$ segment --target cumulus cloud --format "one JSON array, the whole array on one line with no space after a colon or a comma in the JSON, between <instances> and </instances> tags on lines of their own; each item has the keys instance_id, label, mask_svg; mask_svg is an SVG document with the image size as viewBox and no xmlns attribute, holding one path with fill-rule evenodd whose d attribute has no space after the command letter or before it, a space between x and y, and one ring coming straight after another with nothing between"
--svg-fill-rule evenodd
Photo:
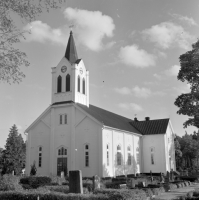
<instances>
[{"instance_id":1,"label":"cumulus cloud","mask_svg":"<svg viewBox=\"0 0 199 200\"><path fill-rule=\"evenodd\" d=\"M26 37L27 41L31 41L46 42L50 42L55 43L62 44L66 45L67 38L67 34L64 34L64 30L63 30L60 28L54 29L52 28L47 24L40 21L34 21L24 27L24 30L26 30L30 31L31 34L27 34Z\"/></svg>"},{"instance_id":2,"label":"cumulus cloud","mask_svg":"<svg viewBox=\"0 0 199 200\"><path fill-rule=\"evenodd\" d=\"M115 91L120 94L125 95L130 95L131 93L131 89L130 89L126 87L121 87L123 88L114 88L114 92Z\"/></svg>"},{"instance_id":3,"label":"cumulus cloud","mask_svg":"<svg viewBox=\"0 0 199 200\"><path fill-rule=\"evenodd\" d=\"M150 29L147 29L143 31L142 32L144 38L149 40L149 41L154 43L159 47L163 49L167 49L173 47L173 46L177 46L186 50L190 48L192 43L193 43L194 37L187 32L186 32L182 26L175 24L171 22L164 22L157 25L152 26Z\"/></svg>"},{"instance_id":4,"label":"cumulus cloud","mask_svg":"<svg viewBox=\"0 0 199 200\"><path fill-rule=\"evenodd\" d=\"M177 14L170 14L170 15L179 20L185 22L191 26L198 26L197 22L192 18L190 17L184 16Z\"/></svg>"},{"instance_id":5,"label":"cumulus cloud","mask_svg":"<svg viewBox=\"0 0 199 200\"><path fill-rule=\"evenodd\" d=\"M143 110L143 108L139 105L135 103L120 103L119 102L118 107L123 109L124 110L132 110L138 112Z\"/></svg>"},{"instance_id":6,"label":"cumulus cloud","mask_svg":"<svg viewBox=\"0 0 199 200\"><path fill-rule=\"evenodd\" d=\"M144 50L139 48L137 45L131 45L133 46L129 46L121 47L119 54L119 57L123 63L127 65L136 67L143 68L151 66L154 66L156 63L156 57L154 55L150 54Z\"/></svg>"},{"instance_id":7,"label":"cumulus cloud","mask_svg":"<svg viewBox=\"0 0 199 200\"><path fill-rule=\"evenodd\" d=\"M159 80L159 81L163 79L164 78L160 75L155 73L156 74L153 74L154 77Z\"/></svg>"},{"instance_id":8,"label":"cumulus cloud","mask_svg":"<svg viewBox=\"0 0 199 200\"><path fill-rule=\"evenodd\" d=\"M176 76L176 78L179 72L180 68L180 66L178 65L174 65L169 69L164 71L164 75L165 74L168 76Z\"/></svg>"},{"instance_id":9,"label":"cumulus cloud","mask_svg":"<svg viewBox=\"0 0 199 200\"><path fill-rule=\"evenodd\" d=\"M65 16L68 20L73 22L75 25L76 32L78 39L79 42L84 45L90 49L94 51L98 51L104 48L111 47L113 44L113 42L108 43L107 47L103 44L102 40L107 37L111 38L112 36L113 38L113 31L115 27L113 20L110 16L104 15L99 11L91 11L85 10L75 9L68 7L64 12Z\"/></svg>"},{"instance_id":10,"label":"cumulus cloud","mask_svg":"<svg viewBox=\"0 0 199 200\"><path fill-rule=\"evenodd\" d=\"M137 86L135 86L132 90L133 93L136 97L145 98L149 97L151 94L151 90L147 88L141 87L143 88L141 88Z\"/></svg>"}]
</instances>

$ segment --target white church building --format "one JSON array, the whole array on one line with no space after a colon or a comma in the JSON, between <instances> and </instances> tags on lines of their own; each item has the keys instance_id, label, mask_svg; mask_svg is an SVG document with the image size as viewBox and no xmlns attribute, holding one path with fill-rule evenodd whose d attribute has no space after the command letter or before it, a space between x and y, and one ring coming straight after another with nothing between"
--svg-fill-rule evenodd
<instances>
[{"instance_id":1,"label":"white church building","mask_svg":"<svg viewBox=\"0 0 199 200\"><path fill-rule=\"evenodd\" d=\"M95 106L89 103L89 72L84 64L83 60L78 57L72 31L71 30L65 54L57 66L52 68L52 100L51 104L26 130L27 135L26 162L26 174L30 174L30 167L35 161L38 175L60 175L62 170L66 174L71 170L81 170L83 177L90 177L94 175L98 175L102 177L111 177L119 175L123 175L141 173L149 173L151 171L155 173L170 171L171 169L176 170L175 160L174 139L174 131L172 127L170 119L161 119L151 120L148 116L142 121L127 118Z\"/></svg>"}]
</instances>

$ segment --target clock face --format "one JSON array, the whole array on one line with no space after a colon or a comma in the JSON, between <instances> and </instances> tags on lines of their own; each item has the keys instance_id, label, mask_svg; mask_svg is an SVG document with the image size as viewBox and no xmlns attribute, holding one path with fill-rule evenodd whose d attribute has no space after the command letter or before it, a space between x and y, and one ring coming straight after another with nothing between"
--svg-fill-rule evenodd
<instances>
[{"instance_id":1,"label":"clock face","mask_svg":"<svg viewBox=\"0 0 199 200\"><path fill-rule=\"evenodd\" d=\"M83 75L83 71L81 67L79 71L81 75L82 73Z\"/></svg>"},{"instance_id":2,"label":"clock face","mask_svg":"<svg viewBox=\"0 0 199 200\"><path fill-rule=\"evenodd\" d=\"M66 66L62 66L61 71L63 73L65 73L67 71L67 67Z\"/></svg>"}]
</instances>

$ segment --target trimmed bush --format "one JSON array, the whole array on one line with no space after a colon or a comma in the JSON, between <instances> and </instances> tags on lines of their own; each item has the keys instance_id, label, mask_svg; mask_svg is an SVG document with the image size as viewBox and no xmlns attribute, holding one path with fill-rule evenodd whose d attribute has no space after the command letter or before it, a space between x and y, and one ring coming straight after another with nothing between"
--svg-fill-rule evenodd
<instances>
[{"instance_id":1,"label":"trimmed bush","mask_svg":"<svg viewBox=\"0 0 199 200\"><path fill-rule=\"evenodd\" d=\"M67 194L69 193L69 186L63 185L65 186L56 185L58 186L47 186L43 187L51 191L56 192L61 192Z\"/></svg>"},{"instance_id":2,"label":"trimmed bush","mask_svg":"<svg viewBox=\"0 0 199 200\"><path fill-rule=\"evenodd\" d=\"M146 192L144 190L140 189L119 189L121 190L113 189L96 189L94 192L94 194L99 194L108 195L108 199L115 200L146 200L147 198Z\"/></svg>"},{"instance_id":3,"label":"trimmed bush","mask_svg":"<svg viewBox=\"0 0 199 200\"><path fill-rule=\"evenodd\" d=\"M93 181L89 179L84 180L82 181L83 183L83 187L88 189L89 193L90 192L93 190Z\"/></svg>"},{"instance_id":4,"label":"trimmed bush","mask_svg":"<svg viewBox=\"0 0 199 200\"><path fill-rule=\"evenodd\" d=\"M154 195L158 195L162 193L161 192L160 188L151 188L151 192L152 191Z\"/></svg>"},{"instance_id":5,"label":"trimmed bush","mask_svg":"<svg viewBox=\"0 0 199 200\"><path fill-rule=\"evenodd\" d=\"M145 191L145 192L147 196L148 197L152 198L153 194L152 190L150 189L152 188L144 188L141 190Z\"/></svg>"},{"instance_id":6,"label":"trimmed bush","mask_svg":"<svg viewBox=\"0 0 199 200\"><path fill-rule=\"evenodd\" d=\"M28 176L30 177L25 177L20 179L20 183L23 184L29 185L33 188L37 188L41 186L48 185L51 183L51 179L50 177L42 176Z\"/></svg>"},{"instance_id":7,"label":"trimmed bush","mask_svg":"<svg viewBox=\"0 0 199 200\"><path fill-rule=\"evenodd\" d=\"M22 186L19 183L19 177L7 174L6 174L1 177L0 178L0 191L18 190L23 190Z\"/></svg>"},{"instance_id":8,"label":"trimmed bush","mask_svg":"<svg viewBox=\"0 0 199 200\"><path fill-rule=\"evenodd\" d=\"M39 196L41 200L79 200L107 200L109 199L107 195L100 194L96 195L92 194L84 195L86 194L74 194L72 193L68 194L64 194L57 192L41 192L33 191L19 192L15 192L11 191L9 192L0 192L0 199L3 200L11 200L9 199L16 200L36 200L38 196Z\"/></svg>"}]
</instances>

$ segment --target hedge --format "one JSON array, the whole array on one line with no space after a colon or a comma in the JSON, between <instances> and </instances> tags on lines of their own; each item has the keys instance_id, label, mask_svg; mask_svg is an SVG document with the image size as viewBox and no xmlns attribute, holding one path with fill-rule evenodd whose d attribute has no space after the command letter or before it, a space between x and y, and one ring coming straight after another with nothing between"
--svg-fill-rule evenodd
<instances>
[{"instance_id":1,"label":"hedge","mask_svg":"<svg viewBox=\"0 0 199 200\"><path fill-rule=\"evenodd\" d=\"M94 194L99 194L108 195L108 198L112 200L146 200L147 198L146 192L143 191L145 190L139 189L119 189L121 190L113 189L96 189L94 192Z\"/></svg>"},{"instance_id":2,"label":"hedge","mask_svg":"<svg viewBox=\"0 0 199 200\"><path fill-rule=\"evenodd\" d=\"M7 192L0 192L0 199L3 200L24 200L37 200L38 195L40 199L41 200L107 200L110 198L106 195L100 194L97 195L93 194L74 194L72 193L68 194L64 194L56 192L48 192L46 193L34 191L24 192L9 191Z\"/></svg>"},{"instance_id":3,"label":"hedge","mask_svg":"<svg viewBox=\"0 0 199 200\"><path fill-rule=\"evenodd\" d=\"M20 179L20 183L22 184L29 185L33 188L37 188L41 186L48 185L51 183L51 178L46 176L28 176L30 177L25 177Z\"/></svg>"}]
</instances>

